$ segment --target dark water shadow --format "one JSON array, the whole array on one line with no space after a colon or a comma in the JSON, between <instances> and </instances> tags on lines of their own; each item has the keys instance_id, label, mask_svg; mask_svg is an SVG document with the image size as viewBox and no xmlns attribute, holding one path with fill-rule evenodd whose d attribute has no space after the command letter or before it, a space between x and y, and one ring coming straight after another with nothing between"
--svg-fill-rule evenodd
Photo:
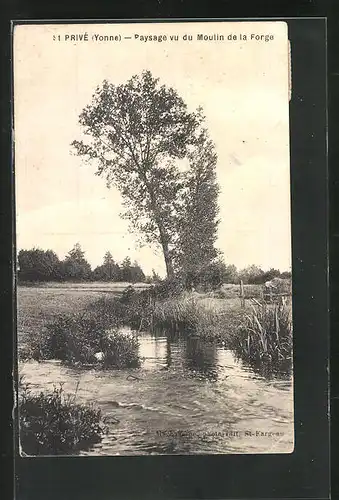
<instances>
[{"instance_id":1,"label":"dark water shadow","mask_svg":"<svg viewBox=\"0 0 339 500\"><path fill-rule=\"evenodd\" d=\"M293 364L291 359L284 359L277 363L268 359L262 358L246 359L235 351L232 351L237 360L241 362L244 368L263 378L268 381L275 380L275 379L282 380L290 380L293 375Z\"/></svg>"},{"instance_id":2,"label":"dark water shadow","mask_svg":"<svg viewBox=\"0 0 339 500\"><path fill-rule=\"evenodd\" d=\"M196 377L202 379L217 380L218 376L218 349L216 343L206 342L196 336L188 336L180 332L160 329L147 333L154 339L156 345L158 341L166 341L166 346L165 353L159 349L154 351L159 353L160 360L168 371L171 368L175 369L179 368L183 369L188 377Z\"/></svg>"},{"instance_id":3,"label":"dark water shadow","mask_svg":"<svg viewBox=\"0 0 339 500\"><path fill-rule=\"evenodd\" d=\"M218 352L222 347L217 342L205 341L198 336L175 330L162 328L158 328L146 333L156 340L166 338L166 369L177 365L178 361L178 356L182 361L182 366L187 372L188 376L195 376L198 378L205 378L211 380L218 380ZM241 362L244 368L269 381L273 379L287 380L291 379L293 372L293 364L291 359L281 359L278 363L264 358L246 359L237 352L237 350L231 349L236 359Z\"/></svg>"},{"instance_id":4,"label":"dark water shadow","mask_svg":"<svg viewBox=\"0 0 339 500\"><path fill-rule=\"evenodd\" d=\"M184 367L200 377L206 378L210 380L217 380L218 376L217 349L216 344L205 342L198 338L191 337L187 339L183 353L184 357Z\"/></svg>"}]
</instances>

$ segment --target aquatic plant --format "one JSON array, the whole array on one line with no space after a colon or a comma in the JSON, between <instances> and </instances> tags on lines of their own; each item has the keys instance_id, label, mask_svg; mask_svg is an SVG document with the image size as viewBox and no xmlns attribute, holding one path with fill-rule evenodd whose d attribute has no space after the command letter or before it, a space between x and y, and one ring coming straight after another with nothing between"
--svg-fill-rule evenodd
<instances>
[{"instance_id":1,"label":"aquatic plant","mask_svg":"<svg viewBox=\"0 0 339 500\"><path fill-rule=\"evenodd\" d=\"M50 392L42 392L35 394L30 391L29 386L22 384L20 388L18 401L19 421L19 433L21 449L25 455L63 455L76 452L82 449L87 449L101 440L106 428L102 421L101 411L92 406L76 403L76 392L72 395L65 395L62 385Z\"/></svg>"},{"instance_id":2,"label":"aquatic plant","mask_svg":"<svg viewBox=\"0 0 339 500\"><path fill-rule=\"evenodd\" d=\"M275 304L271 305L264 303L251 306L251 312L244 315L244 319L230 339L229 345L241 359L260 369L280 373L289 371L292 365L292 353L293 345L291 308L285 304Z\"/></svg>"},{"instance_id":3,"label":"aquatic plant","mask_svg":"<svg viewBox=\"0 0 339 500\"><path fill-rule=\"evenodd\" d=\"M196 294L190 293L185 293L180 296L156 302L154 306L152 321L154 327L168 329L172 331L176 331L188 334L199 334L206 333L206 326L209 330L216 322L216 313L215 309L210 301L203 301L198 298Z\"/></svg>"},{"instance_id":4,"label":"aquatic plant","mask_svg":"<svg viewBox=\"0 0 339 500\"><path fill-rule=\"evenodd\" d=\"M103 351L102 362L104 367L124 368L131 367L131 368L140 366L139 347L139 342L137 336L131 332L127 331L119 331L112 329L107 331L103 340Z\"/></svg>"}]
</instances>

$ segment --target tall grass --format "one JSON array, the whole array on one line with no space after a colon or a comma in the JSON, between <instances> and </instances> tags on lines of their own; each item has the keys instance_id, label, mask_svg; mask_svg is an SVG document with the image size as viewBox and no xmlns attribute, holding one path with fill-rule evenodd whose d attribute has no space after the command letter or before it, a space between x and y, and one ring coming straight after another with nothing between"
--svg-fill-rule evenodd
<instances>
[{"instance_id":1,"label":"tall grass","mask_svg":"<svg viewBox=\"0 0 339 500\"><path fill-rule=\"evenodd\" d=\"M20 428L19 432L21 448L26 455L65 455L83 449L87 449L101 440L106 428L102 421L101 411L91 406L76 403L76 392L72 395L64 394L62 385L50 392L31 393L29 386L21 383L19 395L19 422Z\"/></svg>"},{"instance_id":2,"label":"tall grass","mask_svg":"<svg viewBox=\"0 0 339 500\"><path fill-rule=\"evenodd\" d=\"M256 306L251 306L251 312L245 314L242 322L239 326L235 334L230 338L230 346L241 359L249 363L252 367L257 368L262 371L268 371L280 373L289 372L292 365L292 352L293 346L291 308L285 304L278 304L270 305L263 303Z\"/></svg>"},{"instance_id":3,"label":"tall grass","mask_svg":"<svg viewBox=\"0 0 339 500\"><path fill-rule=\"evenodd\" d=\"M213 328L218 324L218 319L213 301L204 300L199 299L195 294L186 293L176 298L172 298L161 301L155 303L152 318L153 327L172 331L173 332L180 332L189 335L195 334L206 338L213 333Z\"/></svg>"}]
</instances>

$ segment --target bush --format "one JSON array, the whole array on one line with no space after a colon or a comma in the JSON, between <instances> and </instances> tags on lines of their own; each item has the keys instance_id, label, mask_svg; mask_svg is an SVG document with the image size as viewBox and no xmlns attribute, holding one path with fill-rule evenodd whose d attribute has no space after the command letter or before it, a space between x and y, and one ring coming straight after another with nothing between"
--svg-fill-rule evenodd
<instances>
[{"instance_id":1,"label":"bush","mask_svg":"<svg viewBox=\"0 0 339 500\"><path fill-rule=\"evenodd\" d=\"M151 289L146 291L156 299L160 300L178 296L184 292L184 285L181 280L177 278L169 279L168 278L161 281L154 285Z\"/></svg>"},{"instance_id":2,"label":"bush","mask_svg":"<svg viewBox=\"0 0 339 500\"><path fill-rule=\"evenodd\" d=\"M292 351L293 347L291 309L287 306L283 304L279 305L267 305L265 303L259 306L251 306L253 311L249 314L245 314L244 319L234 335L231 336L230 346L241 359L263 372L286 373L290 371L292 364Z\"/></svg>"},{"instance_id":3,"label":"bush","mask_svg":"<svg viewBox=\"0 0 339 500\"><path fill-rule=\"evenodd\" d=\"M90 406L76 403L75 399L76 395L66 396L63 392L62 385L59 389L55 388L52 392L33 394L29 391L28 386L23 386L19 398L19 408L20 440L22 451L28 455L68 454L83 449L87 449L96 443L100 442L106 429L101 420L101 411Z\"/></svg>"},{"instance_id":4,"label":"bush","mask_svg":"<svg viewBox=\"0 0 339 500\"><path fill-rule=\"evenodd\" d=\"M95 353L102 351L102 342L105 330L103 325L97 322L95 318L88 314L76 314L68 315L64 314L59 316L51 323L46 326L47 333L44 338L41 348L41 356L45 359L57 359L68 362L91 363L96 362Z\"/></svg>"},{"instance_id":5,"label":"bush","mask_svg":"<svg viewBox=\"0 0 339 500\"><path fill-rule=\"evenodd\" d=\"M46 334L41 337L39 349L33 350L37 355L36 359L57 359L72 364L98 364L104 367L117 368L138 366L139 362L138 350L139 346L137 339L133 336L132 338L119 330L117 325L112 327L112 317L108 315L100 315L98 311L87 311L82 314L60 315L51 323L46 326Z\"/></svg>"},{"instance_id":6,"label":"bush","mask_svg":"<svg viewBox=\"0 0 339 500\"><path fill-rule=\"evenodd\" d=\"M90 305L90 310L94 312L99 319L99 321L103 318L107 318L107 321L110 325L121 326L127 325L136 330L140 330L141 322L143 327L150 326L151 310L152 304L150 298L149 290L137 291L132 287L127 287L120 298L114 297L101 297Z\"/></svg>"},{"instance_id":7,"label":"bush","mask_svg":"<svg viewBox=\"0 0 339 500\"><path fill-rule=\"evenodd\" d=\"M103 344L103 362L104 366L109 367L121 368L130 367L138 367L140 364L140 359L138 354L139 344L137 337L130 332L126 331L125 332L121 331L112 330L107 332Z\"/></svg>"}]
</instances>

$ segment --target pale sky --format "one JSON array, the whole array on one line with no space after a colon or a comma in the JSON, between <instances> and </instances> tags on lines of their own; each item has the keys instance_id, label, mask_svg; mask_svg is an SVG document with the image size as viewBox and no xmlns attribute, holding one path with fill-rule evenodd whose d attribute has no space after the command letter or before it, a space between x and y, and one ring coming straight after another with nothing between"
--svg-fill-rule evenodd
<instances>
[{"instance_id":1,"label":"pale sky","mask_svg":"<svg viewBox=\"0 0 339 500\"><path fill-rule=\"evenodd\" d=\"M153 269L163 275L164 267L161 251L150 247L137 248L135 236L127 231L127 223L118 216L122 212L121 199L116 189L107 189L105 179L94 175L95 167L84 164L82 159L71 154L70 142L82 137L78 117L84 106L88 104L95 89L105 79L115 84L124 83L132 76L148 69L165 85L174 87L192 111L201 105L206 116L208 130L218 153L217 175L220 186L220 221L217 246L224 253L225 261L240 268L254 263L266 269L272 267L288 270L291 265L289 156L287 24L280 22L259 23L177 23L118 25L74 25L20 26L15 28L14 43L15 171L16 183L17 249L37 247L51 248L62 258L78 241L86 253L86 257L93 267L101 263L107 249L118 262L128 255L139 262L147 274ZM137 34L178 34L179 41L143 42L133 36ZM274 41L240 40L239 34L274 34ZM225 35L226 41L196 41L196 33ZM92 34L121 35L122 41L93 41ZM65 41L65 34L82 34L88 32L89 41ZM193 35L193 41L181 40L185 33ZM227 41L227 34L237 34L237 40Z\"/></svg>"}]
</instances>

